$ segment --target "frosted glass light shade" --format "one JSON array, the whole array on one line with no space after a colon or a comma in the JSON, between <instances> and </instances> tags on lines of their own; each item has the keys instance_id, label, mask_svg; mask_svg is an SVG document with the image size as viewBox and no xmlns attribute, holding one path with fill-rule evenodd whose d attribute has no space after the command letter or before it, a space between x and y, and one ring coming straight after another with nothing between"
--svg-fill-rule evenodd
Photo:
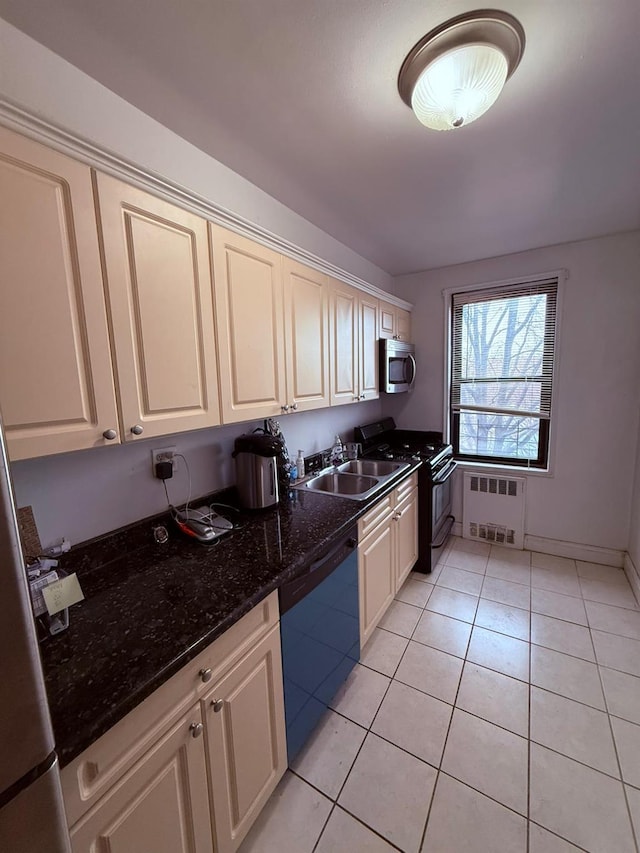
<instances>
[{"instance_id":1,"label":"frosted glass light shade","mask_svg":"<svg viewBox=\"0 0 640 853\"><path fill-rule=\"evenodd\" d=\"M481 44L470 44L448 51L427 66L416 82L411 98L411 106L418 120L427 127L438 130L448 130L468 124L483 114L497 99L507 78L508 64L503 52L492 46Z\"/></svg>"}]
</instances>

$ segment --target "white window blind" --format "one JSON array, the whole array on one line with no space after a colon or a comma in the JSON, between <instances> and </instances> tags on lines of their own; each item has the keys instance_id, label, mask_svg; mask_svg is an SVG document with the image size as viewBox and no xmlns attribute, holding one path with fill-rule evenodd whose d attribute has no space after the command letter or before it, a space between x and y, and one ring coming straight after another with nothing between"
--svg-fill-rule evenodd
<instances>
[{"instance_id":1,"label":"white window blind","mask_svg":"<svg viewBox=\"0 0 640 853\"><path fill-rule=\"evenodd\" d=\"M450 397L453 430L458 452L463 456L505 459L512 457L542 464L547 449L540 447L541 422L550 420L556 329L557 277L542 280L452 294L451 388ZM546 443L549 430L546 426L543 431Z\"/></svg>"}]
</instances>

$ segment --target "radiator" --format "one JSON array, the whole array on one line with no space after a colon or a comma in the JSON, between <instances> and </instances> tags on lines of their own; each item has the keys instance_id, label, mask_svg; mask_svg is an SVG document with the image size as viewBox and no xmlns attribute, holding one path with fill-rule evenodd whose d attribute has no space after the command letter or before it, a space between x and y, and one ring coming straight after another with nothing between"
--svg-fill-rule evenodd
<instances>
[{"instance_id":1,"label":"radiator","mask_svg":"<svg viewBox=\"0 0 640 853\"><path fill-rule=\"evenodd\" d=\"M465 471L463 483L463 538L489 542L520 549L524 547L524 523L526 478L487 476Z\"/></svg>"}]
</instances>

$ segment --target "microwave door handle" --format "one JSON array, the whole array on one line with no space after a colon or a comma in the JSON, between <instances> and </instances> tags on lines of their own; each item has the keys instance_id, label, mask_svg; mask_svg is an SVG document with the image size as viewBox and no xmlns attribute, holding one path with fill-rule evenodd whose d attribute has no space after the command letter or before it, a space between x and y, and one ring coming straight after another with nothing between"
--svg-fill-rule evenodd
<instances>
[{"instance_id":1,"label":"microwave door handle","mask_svg":"<svg viewBox=\"0 0 640 853\"><path fill-rule=\"evenodd\" d=\"M411 386L413 385L416 377L416 361L414 356L409 352L405 361L405 378L408 385ZM411 374L410 378L406 378L406 365L409 361L411 365Z\"/></svg>"}]
</instances>

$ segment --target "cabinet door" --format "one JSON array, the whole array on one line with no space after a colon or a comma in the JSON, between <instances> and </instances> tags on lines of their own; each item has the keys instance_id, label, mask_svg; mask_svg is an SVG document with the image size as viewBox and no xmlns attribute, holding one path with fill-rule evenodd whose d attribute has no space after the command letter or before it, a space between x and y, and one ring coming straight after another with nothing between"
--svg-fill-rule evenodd
<instances>
[{"instance_id":1,"label":"cabinet door","mask_svg":"<svg viewBox=\"0 0 640 853\"><path fill-rule=\"evenodd\" d=\"M392 532L393 518L388 518L360 543L358 551L359 571L360 627L361 649L363 648L384 613L392 601L395 594L394 545Z\"/></svg>"},{"instance_id":2,"label":"cabinet door","mask_svg":"<svg viewBox=\"0 0 640 853\"><path fill-rule=\"evenodd\" d=\"M194 737L190 726L201 724L200 708L196 705L192 712L182 717L96 805L72 827L70 832L73 853L94 853L107 850L112 853L213 853L211 821L208 798L205 754L202 737Z\"/></svg>"},{"instance_id":3,"label":"cabinet door","mask_svg":"<svg viewBox=\"0 0 640 853\"><path fill-rule=\"evenodd\" d=\"M284 283L284 304L286 343L287 404L299 410L322 408L330 405L329 382L329 319L328 280L325 275L285 257L283 261Z\"/></svg>"},{"instance_id":4,"label":"cabinet door","mask_svg":"<svg viewBox=\"0 0 640 853\"><path fill-rule=\"evenodd\" d=\"M0 127L0 311L0 405L12 460L110 444L102 433L112 429L118 443L118 426L90 168Z\"/></svg>"},{"instance_id":5,"label":"cabinet door","mask_svg":"<svg viewBox=\"0 0 640 853\"><path fill-rule=\"evenodd\" d=\"M396 570L395 587L396 591L401 587L416 561L418 556L418 489L413 489L407 497L396 507L394 519L395 553L395 564Z\"/></svg>"},{"instance_id":6,"label":"cabinet door","mask_svg":"<svg viewBox=\"0 0 640 853\"><path fill-rule=\"evenodd\" d=\"M411 341L411 313L400 308L396 308L395 325L395 331L394 333L397 339L404 341Z\"/></svg>"},{"instance_id":7,"label":"cabinet door","mask_svg":"<svg viewBox=\"0 0 640 853\"><path fill-rule=\"evenodd\" d=\"M384 339L391 339L395 334L395 306L380 300L379 307L379 338Z\"/></svg>"},{"instance_id":8,"label":"cabinet door","mask_svg":"<svg viewBox=\"0 0 640 853\"><path fill-rule=\"evenodd\" d=\"M219 347L222 420L227 423L279 415L286 402L286 392L282 264L280 255L247 239L215 225L210 225L215 285L217 338Z\"/></svg>"},{"instance_id":9,"label":"cabinet door","mask_svg":"<svg viewBox=\"0 0 640 853\"><path fill-rule=\"evenodd\" d=\"M211 690L202 702L206 725L206 736L210 775L212 808L214 817L216 853L229 853L237 848L286 769L287 761L280 637L279 624Z\"/></svg>"},{"instance_id":10,"label":"cabinet door","mask_svg":"<svg viewBox=\"0 0 640 853\"><path fill-rule=\"evenodd\" d=\"M356 402L359 398L358 381L358 290L336 280L331 280L331 336L330 353L331 375L331 405Z\"/></svg>"},{"instance_id":11,"label":"cabinet door","mask_svg":"<svg viewBox=\"0 0 640 853\"><path fill-rule=\"evenodd\" d=\"M379 366L378 325L378 300L373 297L361 296L359 302L359 392L366 399L375 399L379 397L378 371Z\"/></svg>"},{"instance_id":12,"label":"cabinet door","mask_svg":"<svg viewBox=\"0 0 640 853\"><path fill-rule=\"evenodd\" d=\"M108 296L110 305L123 430L126 441L220 424L210 270L206 221L192 214L106 175L95 174L102 230Z\"/></svg>"}]
</instances>

